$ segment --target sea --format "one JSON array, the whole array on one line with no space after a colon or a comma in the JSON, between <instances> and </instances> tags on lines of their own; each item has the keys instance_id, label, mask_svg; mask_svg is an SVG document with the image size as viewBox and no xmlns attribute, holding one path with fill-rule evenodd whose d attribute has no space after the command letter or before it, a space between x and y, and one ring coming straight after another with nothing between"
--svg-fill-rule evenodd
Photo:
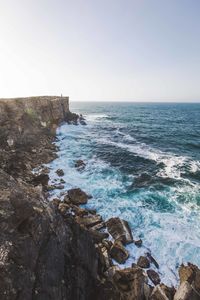
<instances>
[{"instance_id":1,"label":"sea","mask_svg":"<svg viewBox=\"0 0 200 300\"><path fill-rule=\"evenodd\" d=\"M120 267L127 267L136 262L140 255L145 255L148 251L156 259L159 265L158 271L163 282L169 285L178 285L178 267L183 263L192 262L200 267L200 103L145 103L111 102L70 102L70 111L83 115L88 125L73 125L63 124L58 128L56 144L59 148L58 157L49 165L51 182L55 182L57 178L56 170L60 168L64 170L65 190L75 187L79 187L93 196L85 207L95 209L106 220L114 216L122 218L129 222L135 240L142 239L143 243L141 249L132 244L127 246L130 256L126 263ZM85 161L87 167L81 172L74 167L75 161L81 159ZM51 197L60 196L60 190L53 190Z\"/></svg>"}]
</instances>

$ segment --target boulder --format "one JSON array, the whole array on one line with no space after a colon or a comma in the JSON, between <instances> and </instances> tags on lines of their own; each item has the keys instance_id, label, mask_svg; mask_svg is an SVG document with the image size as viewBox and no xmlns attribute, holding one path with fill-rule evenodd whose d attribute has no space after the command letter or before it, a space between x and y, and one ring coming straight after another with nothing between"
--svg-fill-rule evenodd
<instances>
[{"instance_id":1,"label":"boulder","mask_svg":"<svg viewBox=\"0 0 200 300\"><path fill-rule=\"evenodd\" d=\"M56 172L58 176L62 177L63 175L64 177L64 171L62 169L58 169Z\"/></svg>"},{"instance_id":2,"label":"boulder","mask_svg":"<svg viewBox=\"0 0 200 300\"><path fill-rule=\"evenodd\" d=\"M129 253L126 249L122 244L120 241L115 241L113 245L110 250L110 254L112 258L120 264L126 263L125 262L128 258L129 257Z\"/></svg>"},{"instance_id":3,"label":"boulder","mask_svg":"<svg viewBox=\"0 0 200 300\"><path fill-rule=\"evenodd\" d=\"M116 240L120 240L125 245L130 243L133 242L133 237L128 222L124 220L117 217L113 218L111 218L106 222L107 228L112 237Z\"/></svg>"},{"instance_id":4,"label":"boulder","mask_svg":"<svg viewBox=\"0 0 200 300\"><path fill-rule=\"evenodd\" d=\"M158 273L152 269L148 269L150 270L147 270L147 274L151 281L156 285L160 284L161 281Z\"/></svg>"},{"instance_id":5,"label":"boulder","mask_svg":"<svg viewBox=\"0 0 200 300\"><path fill-rule=\"evenodd\" d=\"M77 222L78 223L85 226L85 227L90 228L100 223L102 223L102 217L99 215L92 215L88 216L82 216L84 217L76 216L75 218Z\"/></svg>"},{"instance_id":6,"label":"boulder","mask_svg":"<svg viewBox=\"0 0 200 300\"><path fill-rule=\"evenodd\" d=\"M88 195L83 191L79 188L76 188L68 190L68 196L71 202L72 203L76 205L82 204L86 204L89 198L90 198L89 195Z\"/></svg>"},{"instance_id":7,"label":"boulder","mask_svg":"<svg viewBox=\"0 0 200 300\"><path fill-rule=\"evenodd\" d=\"M182 282L180 286L174 296L174 300L198 300L200 299L200 295L195 292L192 287L189 283L188 281L184 281L186 282Z\"/></svg>"},{"instance_id":8,"label":"boulder","mask_svg":"<svg viewBox=\"0 0 200 300\"><path fill-rule=\"evenodd\" d=\"M142 268L149 268L150 267L150 263L148 258L144 256L140 256L137 262L137 265Z\"/></svg>"},{"instance_id":9,"label":"boulder","mask_svg":"<svg viewBox=\"0 0 200 300\"><path fill-rule=\"evenodd\" d=\"M144 276L143 272L141 268L125 268L127 269L120 270L116 270L114 275L113 278L114 283L116 287L120 293L120 298L118 299L127 299L142 300L144 297Z\"/></svg>"}]
</instances>

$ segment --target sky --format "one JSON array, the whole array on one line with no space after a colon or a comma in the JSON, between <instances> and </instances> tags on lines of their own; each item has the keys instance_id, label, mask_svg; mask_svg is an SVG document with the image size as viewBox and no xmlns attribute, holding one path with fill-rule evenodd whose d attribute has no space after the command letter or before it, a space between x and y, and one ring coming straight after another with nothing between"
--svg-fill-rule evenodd
<instances>
[{"instance_id":1,"label":"sky","mask_svg":"<svg viewBox=\"0 0 200 300\"><path fill-rule=\"evenodd\" d=\"M200 101L200 0L194 0L0 0L0 97L11 97L45 95L68 95L72 101L176 101Z\"/></svg>"}]
</instances>

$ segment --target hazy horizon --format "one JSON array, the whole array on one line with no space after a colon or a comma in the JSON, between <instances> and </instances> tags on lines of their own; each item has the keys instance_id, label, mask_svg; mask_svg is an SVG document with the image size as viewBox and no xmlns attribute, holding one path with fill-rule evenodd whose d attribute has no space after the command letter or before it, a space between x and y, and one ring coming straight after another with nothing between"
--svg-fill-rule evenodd
<instances>
[{"instance_id":1,"label":"hazy horizon","mask_svg":"<svg viewBox=\"0 0 200 300\"><path fill-rule=\"evenodd\" d=\"M0 0L0 33L1 37L0 48L0 98L5 98L44 95L58 95L62 94L70 97L70 101L157 102L200 102L200 21L199 16L200 2L196 0L171 0L164 2L157 0L129 0L125 2L121 0L100 1L94 0L57 1L49 0L18 0Z\"/></svg>"}]
</instances>

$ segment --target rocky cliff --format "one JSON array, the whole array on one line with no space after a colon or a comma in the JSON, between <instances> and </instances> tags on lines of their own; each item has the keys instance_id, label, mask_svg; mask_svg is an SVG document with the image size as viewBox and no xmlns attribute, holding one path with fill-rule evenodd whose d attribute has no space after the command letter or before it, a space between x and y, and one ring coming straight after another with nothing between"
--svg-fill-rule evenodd
<instances>
[{"instance_id":1,"label":"rocky cliff","mask_svg":"<svg viewBox=\"0 0 200 300\"><path fill-rule=\"evenodd\" d=\"M55 157L55 146L51 144L55 138L55 129L58 124L64 121L76 121L78 116L70 113L68 98L62 97L33 97L35 98L5 99L0 100L0 123L1 127L0 162L0 243L0 299L19 299L23 300L34 299L90 299L90 294L92 293L97 271L97 255L94 244L89 234L73 221L70 216L65 221L53 204L49 204L43 188L44 181L31 173L32 169L50 160Z\"/></svg>"},{"instance_id":2,"label":"rocky cliff","mask_svg":"<svg viewBox=\"0 0 200 300\"><path fill-rule=\"evenodd\" d=\"M122 264L129 255L124 245L133 242L140 248L142 241L134 241L133 237L127 222L118 218L112 218L106 222L94 211L83 209L79 205L87 202L88 195L79 189L69 190L62 201L55 199L51 202L48 201L48 190L53 187L48 185L48 170L44 168L40 173L32 173L33 168L38 167L54 158L56 154L56 148L52 143L55 139L55 129L61 122L76 123L79 117L69 111L69 101L67 97L36 97L32 98L8 99L0 99L0 233L0 299L5 300L94 300L149 300L189 300L200 299L200 271L195 265L181 266L179 270L180 280L180 286L177 291L172 287L168 287L160 283L159 266L153 257L148 253L146 257L140 257L139 261L131 267L121 270L113 263L112 258ZM84 168L85 162L78 160L75 167ZM113 240L108 240L108 234L99 230L106 227ZM57 174L62 179L63 171L58 169ZM80 122L85 123L81 116Z\"/></svg>"}]
</instances>

